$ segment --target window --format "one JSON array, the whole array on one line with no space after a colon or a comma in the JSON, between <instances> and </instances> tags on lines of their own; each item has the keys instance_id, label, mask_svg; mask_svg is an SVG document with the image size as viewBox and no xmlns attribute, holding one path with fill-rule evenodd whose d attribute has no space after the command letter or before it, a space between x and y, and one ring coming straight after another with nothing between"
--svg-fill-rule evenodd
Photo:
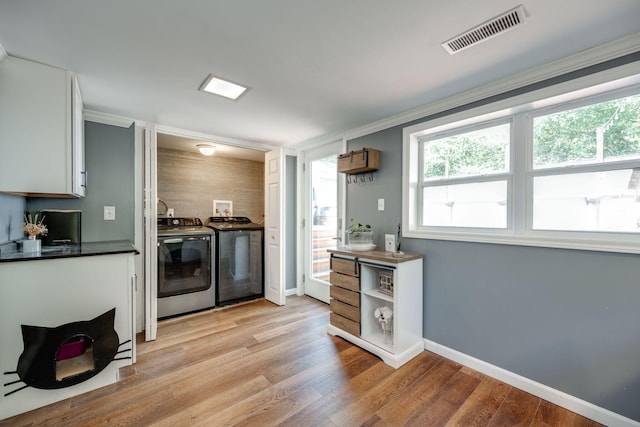
<instances>
[{"instance_id":1,"label":"window","mask_svg":"<svg viewBox=\"0 0 640 427\"><path fill-rule=\"evenodd\" d=\"M423 164L421 224L427 226L507 228L507 193L511 167L510 157L511 123L490 124L478 129L458 129L452 132L425 138L421 140Z\"/></svg>"},{"instance_id":2,"label":"window","mask_svg":"<svg viewBox=\"0 0 640 427\"><path fill-rule=\"evenodd\" d=\"M639 233L640 227L640 94L594 103L581 107L533 116L532 122L533 142L532 148L533 168L531 175L533 183L533 230L558 230Z\"/></svg>"},{"instance_id":3,"label":"window","mask_svg":"<svg viewBox=\"0 0 640 427\"><path fill-rule=\"evenodd\" d=\"M640 86L629 85L627 79L626 87L622 84L600 87L510 106L495 112L488 106L404 128L404 234L413 237L600 250L640 253Z\"/></svg>"}]
</instances>

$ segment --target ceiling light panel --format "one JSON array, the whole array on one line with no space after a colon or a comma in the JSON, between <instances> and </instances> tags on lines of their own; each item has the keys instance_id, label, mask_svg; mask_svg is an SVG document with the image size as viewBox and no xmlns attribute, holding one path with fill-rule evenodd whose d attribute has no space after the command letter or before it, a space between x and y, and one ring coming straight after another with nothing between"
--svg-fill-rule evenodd
<instances>
[{"instance_id":1,"label":"ceiling light panel","mask_svg":"<svg viewBox=\"0 0 640 427\"><path fill-rule=\"evenodd\" d=\"M210 74L200 87L199 90L207 92L235 100L243 94L247 89L247 88L237 84L221 79Z\"/></svg>"}]
</instances>

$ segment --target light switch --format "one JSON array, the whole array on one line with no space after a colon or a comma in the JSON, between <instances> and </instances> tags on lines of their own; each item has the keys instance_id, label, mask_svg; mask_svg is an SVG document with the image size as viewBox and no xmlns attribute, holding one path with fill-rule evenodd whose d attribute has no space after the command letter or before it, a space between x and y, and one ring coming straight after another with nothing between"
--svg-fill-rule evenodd
<instances>
[{"instance_id":1,"label":"light switch","mask_svg":"<svg viewBox=\"0 0 640 427\"><path fill-rule=\"evenodd\" d=\"M378 211L384 211L384 200L385 199L382 198L378 199Z\"/></svg>"},{"instance_id":2,"label":"light switch","mask_svg":"<svg viewBox=\"0 0 640 427\"><path fill-rule=\"evenodd\" d=\"M105 221L110 220L115 220L115 206L104 206L104 219Z\"/></svg>"}]
</instances>

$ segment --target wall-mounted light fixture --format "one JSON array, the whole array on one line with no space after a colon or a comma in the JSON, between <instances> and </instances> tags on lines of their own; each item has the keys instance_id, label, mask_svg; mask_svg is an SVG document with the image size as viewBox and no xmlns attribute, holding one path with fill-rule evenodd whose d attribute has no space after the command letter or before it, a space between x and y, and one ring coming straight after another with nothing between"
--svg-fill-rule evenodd
<instances>
[{"instance_id":1,"label":"wall-mounted light fixture","mask_svg":"<svg viewBox=\"0 0 640 427\"><path fill-rule=\"evenodd\" d=\"M210 156L215 154L216 148L215 146L208 144L198 144L197 147L200 153L207 156Z\"/></svg>"}]
</instances>

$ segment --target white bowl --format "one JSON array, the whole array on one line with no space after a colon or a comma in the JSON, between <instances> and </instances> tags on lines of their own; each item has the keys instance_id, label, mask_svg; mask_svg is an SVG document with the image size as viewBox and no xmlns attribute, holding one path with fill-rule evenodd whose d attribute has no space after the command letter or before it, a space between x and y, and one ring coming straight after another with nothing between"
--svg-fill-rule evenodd
<instances>
[{"instance_id":1,"label":"white bowl","mask_svg":"<svg viewBox=\"0 0 640 427\"><path fill-rule=\"evenodd\" d=\"M367 243L350 243L346 248L352 251L367 251L375 249L376 245L375 244Z\"/></svg>"}]
</instances>

